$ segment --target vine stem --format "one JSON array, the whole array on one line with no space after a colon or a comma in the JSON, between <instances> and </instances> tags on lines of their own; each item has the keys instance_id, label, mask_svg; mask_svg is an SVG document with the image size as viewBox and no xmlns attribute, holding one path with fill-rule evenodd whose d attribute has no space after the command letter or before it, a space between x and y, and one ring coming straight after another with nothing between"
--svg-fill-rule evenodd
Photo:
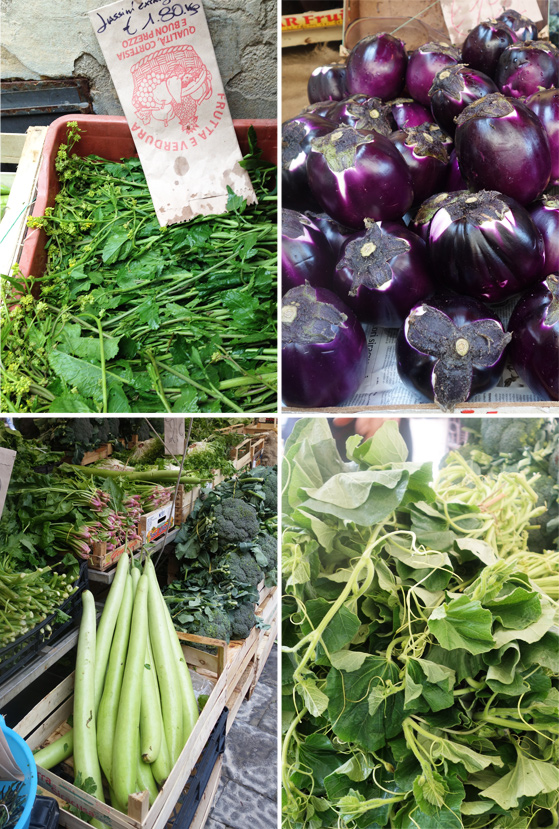
<instances>
[{"instance_id":1,"label":"vine stem","mask_svg":"<svg viewBox=\"0 0 559 829\"><path fill-rule=\"evenodd\" d=\"M303 707L291 723L286 733L282 748L282 779L285 792L288 797L291 796L290 793L292 787L286 771L287 767L287 760L289 745L297 726L304 716L307 711L307 707Z\"/></svg>"}]
</instances>

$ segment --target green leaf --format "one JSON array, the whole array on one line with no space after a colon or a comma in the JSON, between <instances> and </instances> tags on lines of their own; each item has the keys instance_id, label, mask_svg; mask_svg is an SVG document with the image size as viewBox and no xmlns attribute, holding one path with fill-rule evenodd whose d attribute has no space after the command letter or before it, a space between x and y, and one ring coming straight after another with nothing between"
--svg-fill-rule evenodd
<instances>
[{"instance_id":1,"label":"green leaf","mask_svg":"<svg viewBox=\"0 0 559 829\"><path fill-rule=\"evenodd\" d=\"M406 461L408 454L408 448L400 434L397 422L393 420L386 420L373 436L358 446L355 442L355 437L349 438L345 448L349 459L370 466L382 466Z\"/></svg>"},{"instance_id":2,"label":"green leaf","mask_svg":"<svg viewBox=\"0 0 559 829\"><path fill-rule=\"evenodd\" d=\"M330 662L333 667L347 672L351 672L360 669L368 655L367 653L347 650L341 650L330 654Z\"/></svg>"},{"instance_id":3,"label":"green leaf","mask_svg":"<svg viewBox=\"0 0 559 829\"><path fill-rule=\"evenodd\" d=\"M518 587L504 595L500 595L489 601L484 601L484 606L491 610L493 615L505 628L524 629L541 617L541 606L540 597L537 592Z\"/></svg>"},{"instance_id":4,"label":"green leaf","mask_svg":"<svg viewBox=\"0 0 559 829\"><path fill-rule=\"evenodd\" d=\"M86 397L90 397L98 404L102 403L102 374L100 366L82 360L65 353L54 350L48 356L49 362L54 372L70 386L77 388L78 392Z\"/></svg>"},{"instance_id":5,"label":"green leaf","mask_svg":"<svg viewBox=\"0 0 559 829\"><path fill-rule=\"evenodd\" d=\"M394 686L398 678L398 668L395 664L375 656L368 656L359 670L347 672L332 668L327 676L326 690L329 700L328 712L334 733L342 740L355 743L370 751L375 751L383 746L386 742L400 733L403 716L404 693L400 692L390 694L375 711L373 715L369 715L369 695L375 686L382 686L387 689L389 681Z\"/></svg>"},{"instance_id":6,"label":"green leaf","mask_svg":"<svg viewBox=\"0 0 559 829\"><path fill-rule=\"evenodd\" d=\"M457 648L463 648L473 654L477 654L489 651L496 645L491 633L492 621L491 611L483 609L479 601L472 601L467 596L463 596L435 609L428 620L428 626L443 648L450 650Z\"/></svg>"},{"instance_id":7,"label":"green leaf","mask_svg":"<svg viewBox=\"0 0 559 829\"><path fill-rule=\"evenodd\" d=\"M346 607L342 606L327 626L322 635L322 641L330 654L339 651L351 642L360 627L360 619ZM306 608L306 618L301 625L301 634L306 635L317 628L330 609L331 603L322 598L307 601ZM318 650L315 661L319 664L329 664L329 658Z\"/></svg>"},{"instance_id":8,"label":"green leaf","mask_svg":"<svg viewBox=\"0 0 559 829\"><path fill-rule=\"evenodd\" d=\"M494 801L506 811L518 806L520 798L525 796L530 797L543 793L554 792L559 786L559 768L552 764L528 757L521 750L517 749L517 761L513 770L504 775L498 782L483 790L480 794Z\"/></svg>"},{"instance_id":9,"label":"green leaf","mask_svg":"<svg viewBox=\"0 0 559 829\"><path fill-rule=\"evenodd\" d=\"M465 561L472 560L477 558L486 565L490 566L496 563L497 557L492 546L481 539L475 538L465 537L455 539L455 547L463 553L460 560Z\"/></svg>"},{"instance_id":10,"label":"green leaf","mask_svg":"<svg viewBox=\"0 0 559 829\"><path fill-rule=\"evenodd\" d=\"M129 240L128 235L128 231L122 230L118 230L111 233L102 251L102 259L105 264L111 264L116 261L121 253L123 248Z\"/></svg>"},{"instance_id":11,"label":"green leaf","mask_svg":"<svg viewBox=\"0 0 559 829\"><path fill-rule=\"evenodd\" d=\"M311 679L303 679L297 686L297 690L301 693L305 705L312 717L317 717L324 713L328 707L329 699L327 695L319 689L315 681Z\"/></svg>"},{"instance_id":12,"label":"green leaf","mask_svg":"<svg viewBox=\"0 0 559 829\"><path fill-rule=\"evenodd\" d=\"M408 477L406 473L396 470L388 471L354 473L333 476L323 487L308 490L312 497L302 503L302 507L322 515L332 515L342 520L351 522L364 526L368 526L385 520L400 504L407 488Z\"/></svg>"}]
</instances>

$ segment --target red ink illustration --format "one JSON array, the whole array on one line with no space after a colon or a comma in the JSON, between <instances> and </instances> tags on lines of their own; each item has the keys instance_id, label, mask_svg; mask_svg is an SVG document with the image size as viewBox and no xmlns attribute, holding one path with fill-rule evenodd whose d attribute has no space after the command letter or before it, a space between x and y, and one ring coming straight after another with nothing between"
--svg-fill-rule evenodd
<instances>
[{"instance_id":1,"label":"red ink illustration","mask_svg":"<svg viewBox=\"0 0 559 829\"><path fill-rule=\"evenodd\" d=\"M137 117L147 126L152 120L163 121L166 127L176 116L184 132L190 132L196 129L198 125L197 111L200 104L212 95L211 74L192 46L173 46L159 51L143 58L131 67L134 86L132 101Z\"/></svg>"}]
</instances>

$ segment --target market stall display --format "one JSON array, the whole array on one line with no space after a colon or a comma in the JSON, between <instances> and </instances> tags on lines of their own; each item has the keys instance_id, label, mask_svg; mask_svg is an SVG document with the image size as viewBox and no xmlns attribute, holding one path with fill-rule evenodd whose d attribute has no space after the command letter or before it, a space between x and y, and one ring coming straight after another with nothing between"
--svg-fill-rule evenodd
<instances>
[{"instance_id":1,"label":"market stall display","mask_svg":"<svg viewBox=\"0 0 559 829\"><path fill-rule=\"evenodd\" d=\"M283 600L283 810L285 827L380 826L407 827L554 826L559 798L559 772L552 749L557 729L559 665L558 654L557 459L558 423L551 419L498 419L473 423L474 440L444 458L439 472L428 463L412 463L396 422L388 420L366 441L358 434L347 439L343 461L326 419L305 418L297 420L284 450L282 574L285 586ZM546 483L547 470L555 470L555 477ZM547 495L539 498L542 481Z\"/></svg>"},{"instance_id":2,"label":"market stall display","mask_svg":"<svg viewBox=\"0 0 559 829\"><path fill-rule=\"evenodd\" d=\"M534 292L547 297L540 315L555 376L559 342L554 311L555 275L559 267L552 236L556 155L557 47L537 35L536 26L525 17L505 14L497 20L483 21L469 33L461 48L431 41L408 53L397 33L380 32L361 38L348 53L345 78L338 65L319 67L309 81L309 107L283 124L282 154L283 212L288 238L283 244L289 256L282 256L284 298L282 310L284 406L294 409L415 406L431 401L449 412L469 401L558 402L554 385L523 365L530 360L528 338L521 333L531 313L522 301ZM501 329L498 354L493 337L468 350L469 373L492 369L481 387L471 382L456 382L448 395L438 394L434 386L459 372L465 356L459 352L470 322L462 321L453 332L457 348L442 361L438 344L423 343L431 374L420 383L411 382L401 343L419 316L446 291L452 290L458 307L473 300L489 306L478 318L494 318ZM308 384L309 395L301 395L301 375L308 375L308 352L333 347L355 313L367 336L369 359L366 373L351 385L329 378L323 381L335 393L323 395L320 381ZM338 314L328 317L322 330L305 326L300 337L294 337L292 290L303 288L305 279L309 288L334 291L343 305ZM298 270L294 282L291 226L311 226L296 262ZM343 366L359 375L363 349L356 347ZM416 257L407 267L393 267L398 254ZM324 100L317 100L317 89L323 90ZM506 330L514 308L514 323Z\"/></svg>"},{"instance_id":3,"label":"market stall display","mask_svg":"<svg viewBox=\"0 0 559 829\"><path fill-rule=\"evenodd\" d=\"M192 817L192 827L202 829L218 785L225 736L245 699L250 698L275 640L277 629L275 574L277 566L277 476L274 468L260 465L265 441L261 432L246 434L251 419L193 419L181 461L168 453L159 420L86 418L67 421L45 418L20 421L26 435L0 424L0 441L17 452L0 527L4 552L0 568L1 613L0 701L25 714L15 728L35 751L41 787L59 797L61 826L91 825L161 829ZM188 601L203 606L204 586L179 576L174 596L185 590L179 614L172 619L162 595L171 572L168 562L180 524L182 545L196 540L196 523L206 520L208 535L215 517L211 507L242 504L253 520L244 522L244 537L222 538L224 562L253 560L255 580L242 585L230 567L219 584L235 622L228 631L192 630L185 622ZM26 676L41 676L34 665L52 666L78 644L65 678L30 710L25 705ZM95 570L100 537L112 560L102 572ZM198 546L189 559L189 568L206 568L205 546ZM111 456L91 463L88 457L109 437ZM86 582L88 574L111 575L108 580ZM62 639L55 638L59 623L64 625ZM230 606L243 595L236 611ZM79 463L67 463L68 454ZM17 656L8 662L7 651Z\"/></svg>"}]
</instances>

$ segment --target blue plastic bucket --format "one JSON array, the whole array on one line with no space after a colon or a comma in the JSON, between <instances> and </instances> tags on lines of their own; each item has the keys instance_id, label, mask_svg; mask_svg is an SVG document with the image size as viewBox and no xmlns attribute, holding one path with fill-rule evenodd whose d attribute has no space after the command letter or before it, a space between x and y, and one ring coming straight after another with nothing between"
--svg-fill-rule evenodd
<instances>
[{"instance_id":1,"label":"blue plastic bucket","mask_svg":"<svg viewBox=\"0 0 559 829\"><path fill-rule=\"evenodd\" d=\"M16 825L15 829L28 829L30 823L31 813L35 800L37 788L37 768L31 751L23 739L15 732L7 727L3 718L0 714L0 726L6 738L10 750L16 763L20 768L25 776L22 792L26 796L26 801L24 809ZM0 781L0 786L4 786L7 781Z\"/></svg>"}]
</instances>

